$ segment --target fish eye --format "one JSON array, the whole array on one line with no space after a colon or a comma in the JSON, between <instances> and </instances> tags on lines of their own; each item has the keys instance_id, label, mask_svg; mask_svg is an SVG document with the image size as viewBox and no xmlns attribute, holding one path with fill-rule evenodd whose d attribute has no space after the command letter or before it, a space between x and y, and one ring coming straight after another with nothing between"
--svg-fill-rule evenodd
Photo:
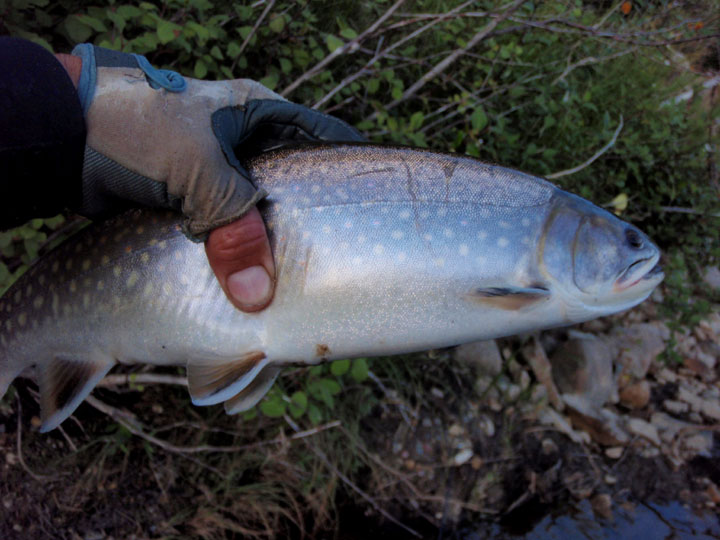
<instances>
[{"instance_id":1,"label":"fish eye","mask_svg":"<svg viewBox=\"0 0 720 540\"><path fill-rule=\"evenodd\" d=\"M643 246L643 241L639 233L633 229L628 228L625 233L628 244L632 247L638 249Z\"/></svg>"}]
</instances>

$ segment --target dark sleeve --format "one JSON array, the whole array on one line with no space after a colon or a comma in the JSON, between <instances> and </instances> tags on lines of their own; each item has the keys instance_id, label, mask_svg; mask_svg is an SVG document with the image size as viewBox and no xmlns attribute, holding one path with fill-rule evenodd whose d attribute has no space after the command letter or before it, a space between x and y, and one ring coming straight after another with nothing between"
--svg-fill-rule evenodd
<instances>
[{"instance_id":1,"label":"dark sleeve","mask_svg":"<svg viewBox=\"0 0 720 540\"><path fill-rule=\"evenodd\" d=\"M54 215L66 208L79 206L81 191L81 176L86 130L81 107L77 93L66 71L53 55L40 46L28 41L16 38L0 37L0 229L18 225L31 218Z\"/></svg>"}]
</instances>

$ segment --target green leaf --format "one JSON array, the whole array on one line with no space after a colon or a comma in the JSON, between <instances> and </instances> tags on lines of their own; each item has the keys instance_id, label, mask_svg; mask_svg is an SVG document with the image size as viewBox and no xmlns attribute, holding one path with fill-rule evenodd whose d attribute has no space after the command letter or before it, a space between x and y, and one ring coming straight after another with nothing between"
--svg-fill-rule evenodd
<instances>
[{"instance_id":1,"label":"green leaf","mask_svg":"<svg viewBox=\"0 0 720 540\"><path fill-rule=\"evenodd\" d=\"M349 40L355 39L357 36L357 32L351 28L347 27L340 31L340 35L345 38Z\"/></svg>"},{"instance_id":2,"label":"green leaf","mask_svg":"<svg viewBox=\"0 0 720 540\"><path fill-rule=\"evenodd\" d=\"M379 88L380 84L380 80L376 78L372 78L374 79L369 79L367 83L367 90L369 94L374 94Z\"/></svg>"},{"instance_id":3,"label":"green leaf","mask_svg":"<svg viewBox=\"0 0 720 540\"><path fill-rule=\"evenodd\" d=\"M278 33L282 32L285 27L285 19L283 15L279 15L272 19L271 19L268 26L273 32Z\"/></svg>"},{"instance_id":4,"label":"green leaf","mask_svg":"<svg viewBox=\"0 0 720 540\"><path fill-rule=\"evenodd\" d=\"M322 421L322 414L319 408L315 404L311 404L308 409L308 417L312 424L317 425Z\"/></svg>"},{"instance_id":5,"label":"green leaf","mask_svg":"<svg viewBox=\"0 0 720 540\"><path fill-rule=\"evenodd\" d=\"M232 41L228 44L227 49L227 55L231 58L235 58L240 54L241 50L240 44L236 41Z\"/></svg>"},{"instance_id":6,"label":"green leaf","mask_svg":"<svg viewBox=\"0 0 720 540\"><path fill-rule=\"evenodd\" d=\"M350 368L350 359L345 359L343 360L339 360L335 361L330 364L330 370L333 375L337 376L341 376L348 372Z\"/></svg>"},{"instance_id":7,"label":"green leaf","mask_svg":"<svg viewBox=\"0 0 720 540\"><path fill-rule=\"evenodd\" d=\"M479 131L483 129L487 124L488 120L483 108L479 106L474 109L474 110L471 116L471 125L474 130Z\"/></svg>"},{"instance_id":8,"label":"green leaf","mask_svg":"<svg viewBox=\"0 0 720 540\"><path fill-rule=\"evenodd\" d=\"M421 111L417 111L410 117L409 130L411 131L415 131L421 127L424 120L424 115Z\"/></svg>"},{"instance_id":9,"label":"green leaf","mask_svg":"<svg viewBox=\"0 0 720 540\"><path fill-rule=\"evenodd\" d=\"M304 414L307 409L308 403L307 395L303 391L298 391L293 394L290 399L289 408L290 414L295 418L299 418Z\"/></svg>"},{"instance_id":10,"label":"green leaf","mask_svg":"<svg viewBox=\"0 0 720 540\"><path fill-rule=\"evenodd\" d=\"M171 22L162 20L158 23L157 30L157 35L159 39L161 44L166 44L170 42L180 35L182 27Z\"/></svg>"},{"instance_id":11,"label":"green leaf","mask_svg":"<svg viewBox=\"0 0 720 540\"><path fill-rule=\"evenodd\" d=\"M354 360L351 370L351 375L354 380L358 382L362 382L367 378L369 374L369 370L366 358L359 358Z\"/></svg>"},{"instance_id":12,"label":"green leaf","mask_svg":"<svg viewBox=\"0 0 720 540\"><path fill-rule=\"evenodd\" d=\"M134 6L130 5L123 5L117 7L116 13L124 19L127 20L136 17L140 16L144 13L140 9Z\"/></svg>"},{"instance_id":13,"label":"green leaf","mask_svg":"<svg viewBox=\"0 0 720 540\"><path fill-rule=\"evenodd\" d=\"M89 39L93 32L91 28L81 22L77 16L71 15L65 20L64 25L69 37L73 42L78 43L86 42Z\"/></svg>"},{"instance_id":14,"label":"green leaf","mask_svg":"<svg viewBox=\"0 0 720 540\"><path fill-rule=\"evenodd\" d=\"M216 45L211 48L210 55L216 59L222 61L224 58L220 49L217 45Z\"/></svg>"},{"instance_id":15,"label":"green leaf","mask_svg":"<svg viewBox=\"0 0 720 540\"><path fill-rule=\"evenodd\" d=\"M324 370L324 365L320 364L321 365L314 366L309 369L309 372L311 375L318 376L322 374Z\"/></svg>"},{"instance_id":16,"label":"green leaf","mask_svg":"<svg viewBox=\"0 0 720 540\"><path fill-rule=\"evenodd\" d=\"M81 14L76 16L79 21L84 24L90 27L94 30L98 32L102 32L107 31L107 29L103 22L102 22L96 18Z\"/></svg>"},{"instance_id":17,"label":"green leaf","mask_svg":"<svg viewBox=\"0 0 720 540\"><path fill-rule=\"evenodd\" d=\"M250 35L254 27L250 26L243 26L239 28L238 27L237 31L241 38L244 40Z\"/></svg>"},{"instance_id":18,"label":"green leaf","mask_svg":"<svg viewBox=\"0 0 720 540\"><path fill-rule=\"evenodd\" d=\"M342 389L339 383L335 380L328 378L324 378L319 381L325 391L332 395L336 395L340 393Z\"/></svg>"},{"instance_id":19,"label":"green leaf","mask_svg":"<svg viewBox=\"0 0 720 540\"><path fill-rule=\"evenodd\" d=\"M208 69L204 61L201 58L196 61L194 68L194 74L195 78L201 79L205 77L208 73Z\"/></svg>"},{"instance_id":20,"label":"green leaf","mask_svg":"<svg viewBox=\"0 0 720 540\"><path fill-rule=\"evenodd\" d=\"M116 12L112 11L113 10L108 10L107 15L108 18L121 33L126 26L126 20Z\"/></svg>"},{"instance_id":21,"label":"green leaf","mask_svg":"<svg viewBox=\"0 0 720 540\"><path fill-rule=\"evenodd\" d=\"M286 404L279 399L275 399L271 400L268 400L261 403L260 408L264 415L272 418L281 417L286 413Z\"/></svg>"},{"instance_id":22,"label":"green leaf","mask_svg":"<svg viewBox=\"0 0 720 540\"><path fill-rule=\"evenodd\" d=\"M289 74L291 72L292 68L292 64L289 59L285 58L281 58L279 59L281 71L285 74Z\"/></svg>"},{"instance_id":23,"label":"green leaf","mask_svg":"<svg viewBox=\"0 0 720 540\"><path fill-rule=\"evenodd\" d=\"M330 52L332 52L344 45L343 41L337 37L331 34L326 37L326 44Z\"/></svg>"},{"instance_id":24,"label":"green leaf","mask_svg":"<svg viewBox=\"0 0 720 540\"><path fill-rule=\"evenodd\" d=\"M259 82L270 90L274 90L278 83L279 77L277 73L272 73L267 76L259 80Z\"/></svg>"}]
</instances>

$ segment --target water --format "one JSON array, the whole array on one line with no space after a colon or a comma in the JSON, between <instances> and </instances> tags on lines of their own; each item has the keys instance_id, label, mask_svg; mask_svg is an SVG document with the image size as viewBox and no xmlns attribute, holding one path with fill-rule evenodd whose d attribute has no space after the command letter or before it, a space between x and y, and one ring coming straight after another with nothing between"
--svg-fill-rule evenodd
<instances>
[{"instance_id":1,"label":"water","mask_svg":"<svg viewBox=\"0 0 720 540\"><path fill-rule=\"evenodd\" d=\"M715 510L710 510L697 514L675 501L664 505L648 503L639 503L630 511L620 507L613 506L613 520L606 520L595 517L588 501L584 500L575 506L572 512L553 515L547 515L525 532L517 532L522 523L514 523L511 531L508 525L493 524L483 525L476 530L468 527L460 537L464 540L483 540L487 539L508 540L563 540L586 539L590 540L611 539L646 539L651 540L720 539L720 518Z\"/></svg>"}]
</instances>

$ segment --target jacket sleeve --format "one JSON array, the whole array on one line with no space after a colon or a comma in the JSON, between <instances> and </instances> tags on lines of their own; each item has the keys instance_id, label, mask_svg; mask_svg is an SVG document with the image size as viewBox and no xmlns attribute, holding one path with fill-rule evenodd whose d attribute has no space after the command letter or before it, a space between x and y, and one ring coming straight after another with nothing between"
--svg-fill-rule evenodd
<instances>
[{"instance_id":1,"label":"jacket sleeve","mask_svg":"<svg viewBox=\"0 0 720 540\"><path fill-rule=\"evenodd\" d=\"M18 225L31 218L49 216L71 207L78 207L81 195L81 178L86 131L82 110L76 91L66 71L53 55L40 46L28 41L16 38L0 37L0 229Z\"/></svg>"}]
</instances>

